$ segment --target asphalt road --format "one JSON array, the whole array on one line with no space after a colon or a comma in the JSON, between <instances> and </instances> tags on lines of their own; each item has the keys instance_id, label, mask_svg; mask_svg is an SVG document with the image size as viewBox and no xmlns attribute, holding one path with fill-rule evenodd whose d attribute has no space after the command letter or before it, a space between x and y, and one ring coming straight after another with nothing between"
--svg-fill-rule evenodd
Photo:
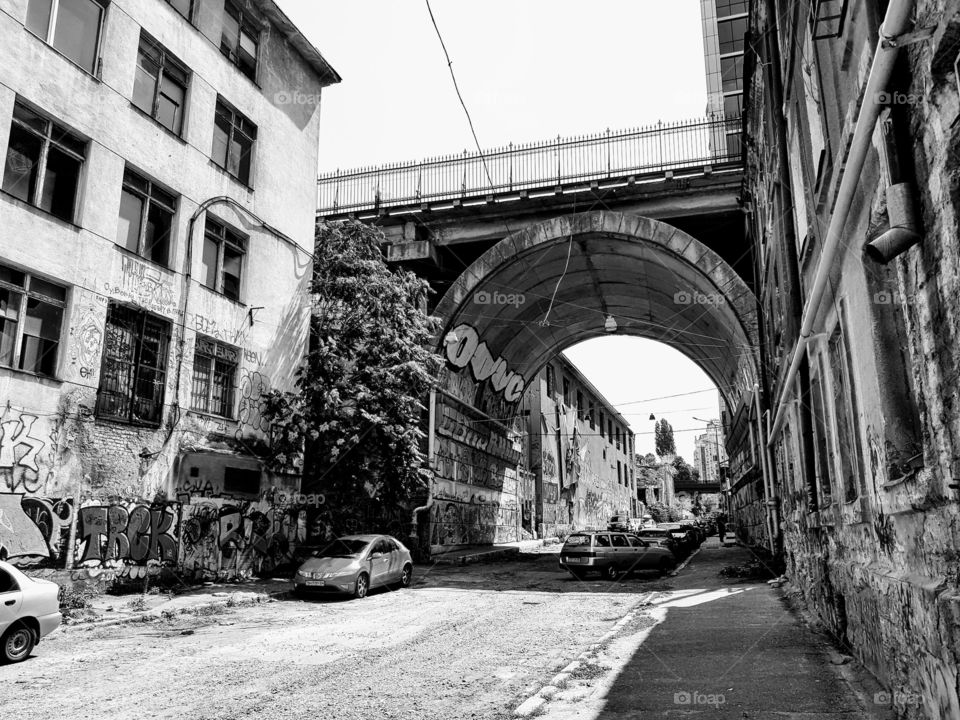
<instances>
[{"instance_id":1,"label":"asphalt road","mask_svg":"<svg viewBox=\"0 0 960 720\"><path fill-rule=\"evenodd\" d=\"M528 555L517 561L485 565L420 567L412 589L374 592L364 600L286 600L149 623L94 629L68 626L41 643L26 663L0 668L0 717L22 720L159 718L222 719L315 718L325 720L507 720L519 706L547 720L608 720L660 718L803 718L807 720L847 720L890 717L865 691L854 692L840 667L831 664L827 642L801 624L776 591L764 583L722 579L719 568L748 560L745 549L718 548L713 538L678 576L662 578L650 573L615 582L571 579L558 568L556 554Z\"/></svg>"},{"instance_id":2,"label":"asphalt road","mask_svg":"<svg viewBox=\"0 0 960 720\"><path fill-rule=\"evenodd\" d=\"M376 591L364 600L282 600L259 606L238 607L206 616L180 616L168 621L96 629L62 628L42 642L26 663L0 668L0 707L18 720L133 718L336 718L340 720L391 718L414 720L511 717L513 708L593 643L654 590L667 588L669 583L655 575L633 576L619 583L573 580L558 568L556 555L542 554L512 562L462 567L420 568L414 586L406 591Z\"/></svg>"}]
</instances>

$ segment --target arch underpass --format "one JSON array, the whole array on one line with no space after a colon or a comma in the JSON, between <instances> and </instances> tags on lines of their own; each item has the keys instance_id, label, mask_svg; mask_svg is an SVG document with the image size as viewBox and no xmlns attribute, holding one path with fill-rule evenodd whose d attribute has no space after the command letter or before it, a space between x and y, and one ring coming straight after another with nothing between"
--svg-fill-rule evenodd
<instances>
[{"instance_id":1,"label":"arch underpass","mask_svg":"<svg viewBox=\"0 0 960 720\"><path fill-rule=\"evenodd\" d=\"M757 300L742 278L718 255L690 235L664 222L619 212L600 211L555 218L504 237L462 272L433 311L444 323L435 342L447 361L437 396L431 441L435 498L472 505L480 542L517 539L498 535L497 528L512 528L517 496L516 466L520 457L519 420L523 392L549 359L576 343L611 332L657 340L677 349L699 365L718 387L728 415L750 401L758 373ZM637 372L642 372L642 358L638 358Z\"/></svg>"}]
</instances>

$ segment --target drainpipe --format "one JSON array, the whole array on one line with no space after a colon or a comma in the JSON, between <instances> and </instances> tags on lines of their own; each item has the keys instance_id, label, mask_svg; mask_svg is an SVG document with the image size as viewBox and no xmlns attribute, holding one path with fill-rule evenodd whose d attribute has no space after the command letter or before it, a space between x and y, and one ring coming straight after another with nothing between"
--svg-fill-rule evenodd
<instances>
[{"instance_id":1,"label":"drainpipe","mask_svg":"<svg viewBox=\"0 0 960 720\"><path fill-rule=\"evenodd\" d=\"M434 503L433 486L433 475L436 465L435 460L436 444L435 440L436 418L436 388L431 388L428 402L429 404L428 411L429 415L428 426L428 454L427 461L430 474L427 481L428 494L426 503L412 511L412 520L410 534L411 543L415 548L419 542L418 527L418 514L430 509Z\"/></svg>"},{"instance_id":2,"label":"drainpipe","mask_svg":"<svg viewBox=\"0 0 960 720\"><path fill-rule=\"evenodd\" d=\"M886 264L920 241L921 236L914 208L912 188L909 182L890 185L886 188L887 208L890 228L877 238L866 245L864 249L867 257L876 262Z\"/></svg>"},{"instance_id":3,"label":"drainpipe","mask_svg":"<svg viewBox=\"0 0 960 720\"><path fill-rule=\"evenodd\" d=\"M890 0L886 15L880 29L880 36L864 92L837 196L814 281L803 316L799 339L776 404L776 413L767 442L771 447L782 428L788 399L806 353L806 346L811 338L819 309L838 256L844 246L843 233L881 108L877 97L886 90L899 50L897 39L907 31L910 17L914 4L913 0Z\"/></svg>"},{"instance_id":4,"label":"drainpipe","mask_svg":"<svg viewBox=\"0 0 960 720\"><path fill-rule=\"evenodd\" d=\"M768 534L768 543L772 554L774 550L774 541L773 536L775 524L774 515L776 511L773 501L773 485L769 470L767 448L764 439L763 416L761 410L759 383L754 385L754 400L758 437L761 456L760 463L765 492L765 516Z\"/></svg>"}]
</instances>

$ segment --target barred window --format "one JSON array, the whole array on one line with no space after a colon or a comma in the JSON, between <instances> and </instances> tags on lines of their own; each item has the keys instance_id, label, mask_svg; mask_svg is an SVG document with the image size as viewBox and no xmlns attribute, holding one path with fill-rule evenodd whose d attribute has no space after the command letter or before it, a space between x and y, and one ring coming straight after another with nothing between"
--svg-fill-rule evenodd
<instances>
[{"instance_id":1,"label":"barred window","mask_svg":"<svg viewBox=\"0 0 960 720\"><path fill-rule=\"evenodd\" d=\"M0 264L0 365L51 377L55 375L66 296L66 288Z\"/></svg>"},{"instance_id":2,"label":"barred window","mask_svg":"<svg viewBox=\"0 0 960 720\"><path fill-rule=\"evenodd\" d=\"M237 370L239 362L239 350L203 336L197 336L193 374L191 407L195 410L229 418L233 418L234 398Z\"/></svg>"},{"instance_id":3,"label":"barred window","mask_svg":"<svg viewBox=\"0 0 960 720\"><path fill-rule=\"evenodd\" d=\"M97 402L97 417L133 423L157 425L161 422L164 400L171 329L170 322L146 312L112 303L108 307L100 385Z\"/></svg>"}]
</instances>

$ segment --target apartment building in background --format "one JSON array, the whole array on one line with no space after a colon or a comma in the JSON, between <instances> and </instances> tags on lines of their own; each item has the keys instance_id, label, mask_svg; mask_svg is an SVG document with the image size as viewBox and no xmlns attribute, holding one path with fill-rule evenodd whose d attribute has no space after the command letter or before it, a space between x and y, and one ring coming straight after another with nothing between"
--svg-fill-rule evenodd
<instances>
[{"instance_id":1,"label":"apartment building in background","mask_svg":"<svg viewBox=\"0 0 960 720\"><path fill-rule=\"evenodd\" d=\"M321 91L340 77L272 0L3 0L0 4L0 157L4 158L0 196L0 428L0 553L18 565L37 568L88 568L103 576L138 577L168 565L201 576L243 575L279 561L306 536L307 514L316 500L300 495L297 461L280 473L269 472L262 460L271 438L263 404L270 391L291 389L307 343L309 309L306 298L313 248Z\"/></svg>"},{"instance_id":2,"label":"apartment building in background","mask_svg":"<svg viewBox=\"0 0 960 720\"><path fill-rule=\"evenodd\" d=\"M708 424L705 432L695 437L694 446L694 467L699 473L699 482L712 484L721 482L721 467L726 464L725 442L723 428L719 420L711 420Z\"/></svg>"},{"instance_id":3,"label":"apartment building in background","mask_svg":"<svg viewBox=\"0 0 960 720\"><path fill-rule=\"evenodd\" d=\"M621 514L636 517L642 512L636 477L635 436L627 421L572 363L562 353L546 365L530 383L521 404L525 422L525 468L532 472L535 486L534 513L536 531L540 537L576 530L605 529L611 515Z\"/></svg>"},{"instance_id":4,"label":"apartment building in background","mask_svg":"<svg viewBox=\"0 0 960 720\"><path fill-rule=\"evenodd\" d=\"M740 118L743 106L743 72L745 37L748 27L749 0L700 0L708 103L706 110L707 115ZM738 123L727 126L724 132L713 139L715 153L738 156L741 150L741 131Z\"/></svg>"}]
</instances>

